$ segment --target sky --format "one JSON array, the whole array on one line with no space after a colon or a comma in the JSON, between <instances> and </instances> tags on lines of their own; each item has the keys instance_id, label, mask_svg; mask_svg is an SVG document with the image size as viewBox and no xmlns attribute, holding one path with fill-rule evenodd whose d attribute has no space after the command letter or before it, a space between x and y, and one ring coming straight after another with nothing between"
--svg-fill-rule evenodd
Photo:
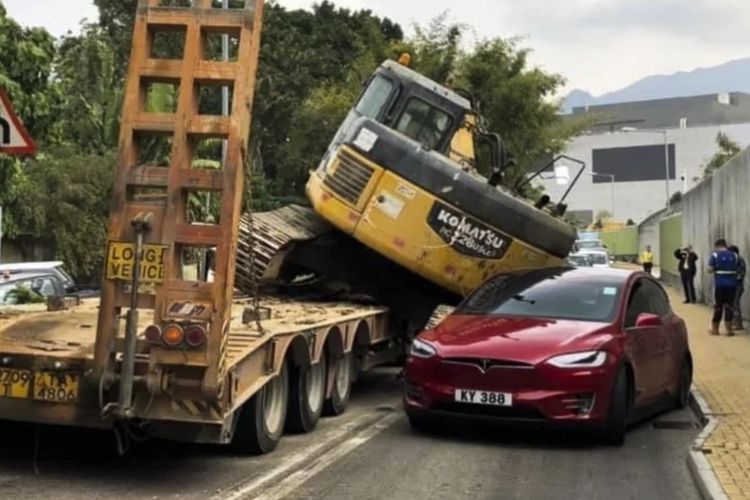
<instances>
[{"instance_id":1,"label":"sky","mask_svg":"<svg viewBox=\"0 0 750 500\"><path fill-rule=\"evenodd\" d=\"M622 88L646 76L671 73L716 65L750 56L750 1L745 0L333 0L337 5L355 9L366 8L381 16L389 17L403 25L408 33L414 24L424 24L446 11L450 20L470 26L474 39L493 37L523 37L522 44L533 50L532 63L546 70L562 74L567 80L566 90L580 88L597 95ZM43 26L57 36L76 29L81 18L97 19L97 11L90 0L0 0L4 2L9 14L23 25ZM310 8L314 0L277 0L288 8Z\"/></svg>"}]
</instances>

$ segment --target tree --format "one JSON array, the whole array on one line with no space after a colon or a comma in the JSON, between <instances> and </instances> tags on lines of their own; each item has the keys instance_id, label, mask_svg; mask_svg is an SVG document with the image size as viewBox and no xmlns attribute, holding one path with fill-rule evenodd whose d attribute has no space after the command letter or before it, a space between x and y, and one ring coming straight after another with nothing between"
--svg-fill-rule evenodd
<instances>
[{"instance_id":1,"label":"tree","mask_svg":"<svg viewBox=\"0 0 750 500\"><path fill-rule=\"evenodd\" d=\"M683 197L682 192L678 191L671 196L669 203L670 206L679 205L677 204L681 203Z\"/></svg>"},{"instance_id":2,"label":"tree","mask_svg":"<svg viewBox=\"0 0 750 500\"><path fill-rule=\"evenodd\" d=\"M18 223L10 237L21 234L30 236L52 248L57 258L64 261L69 271L77 278L88 279L99 274L104 256L109 203L115 159L113 154L101 155L79 154L73 146L50 147L27 165L17 188L18 195L8 207L8 211Z\"/></svg>"},{"instance_id":3,"label":"tree","mask_svg":"<svg viewBox=\"0 0 750 500\"><path fill-rule=\"evenodd\" d=\"M111 39L98 25L88 24L83 26L82 33L76 36L68 35L61 40L55 68L60 87L66 97L61 114L63 140L76 144L84 151L101 154L116 147L118 136L120 108L122 100L122 88L116 63L116 53Z\"/></svg>"},{"instance_id":4,"label":"tree","mask_svg":"<svg viewBox=\"0 0 750 500\"><path fill-rule=\"evenodd\" d=\"M600 211L596 214L595 219L599 221L604 221L610 219L611 219L612 215L609 211L603 210L601 211Z\"/></svg>"},{"instance_id":5,"label":"tree","mask_svg":"<svg viewBox=\"0 0 750 500\"><path fill-rule=\"evenodd\" d=\"M714 155L703 167L703 178L706 179L710 178L717 170L721 168L735 156L741 152L742 150L741 146L737 143L729 138L725 133L719 132L716 138L716 142L719 150Z\"/></svg>"},{"instance_id":6,"label":"tree","mask_svg":"<svg viewBox=\"0 0 750 500\"><path fill-rule=\"evenodd\" d=\"M47 32L39 28L23 28L8 16L2 3L0 2L0 83L0 87L8 93L16 111L31 135L38 144L55 141L57 137L57 118L62 97L59 87L51 79L55 54L54 38ZM16 158L0 155L0 206L9 206L18 196L18 184L23 177L23 161ZM3 233L7 235L15 233L20 222L12 213L6 212L3 221Z\"/></svg>"}]
</instances>

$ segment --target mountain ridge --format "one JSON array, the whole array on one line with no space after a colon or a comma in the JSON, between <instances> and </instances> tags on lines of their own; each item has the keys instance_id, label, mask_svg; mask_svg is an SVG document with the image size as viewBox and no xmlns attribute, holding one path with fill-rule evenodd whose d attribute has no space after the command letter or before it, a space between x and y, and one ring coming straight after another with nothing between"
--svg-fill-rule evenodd
<instances>
[{"instance_id":1,"label":"mountain ridge","mask_svg":"<svg viewBox=\"0 0 750 500\"><path fill-rule=\"evenodd\" d=\"M717 66L696 68L690 71L680 71L667 75L651 75L637 81L621 89L598 96L581 89L574 89L563 99L563 112L570 113L576 107L581 107L589 105L612 104L617 103L721 93L726 92L750 92L750 57L731 61Z\"/></svg>"}]
</instances>

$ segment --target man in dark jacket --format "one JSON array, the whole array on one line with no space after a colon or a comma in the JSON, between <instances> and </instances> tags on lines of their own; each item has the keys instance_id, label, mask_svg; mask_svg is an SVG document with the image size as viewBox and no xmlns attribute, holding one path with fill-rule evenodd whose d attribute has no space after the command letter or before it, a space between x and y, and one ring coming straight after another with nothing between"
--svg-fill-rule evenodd
<instances>
[{"instance_id":1,"label":"man in dark jacket","mask_svg":"<svg viewBox=\"0 0 750 500\"><path fill-rule=\"evenodd\" d=\"M744 259L740 254L739 247L732 245L728 249L737 255L739 260L738 264L737 285L734 306L734 330L744 330L744 327L741 307L742 303L741 301L744 293L744 284L746 272L746 263Z\"/></svg>"},{"instance_id":2,"label":"man in dark jacket","mask_svg":"<svg viewBox=\"0 0 750 500\"><path fill-rule=\"evenodd\" d=\"M694 282L697 272L697 266L698 256L694 252L691 245L687 245L685 248L677 249L674 254L678 262L678 267L685 295L685 303L696 303L697 299Z\"/></svg>"}]
</instances>

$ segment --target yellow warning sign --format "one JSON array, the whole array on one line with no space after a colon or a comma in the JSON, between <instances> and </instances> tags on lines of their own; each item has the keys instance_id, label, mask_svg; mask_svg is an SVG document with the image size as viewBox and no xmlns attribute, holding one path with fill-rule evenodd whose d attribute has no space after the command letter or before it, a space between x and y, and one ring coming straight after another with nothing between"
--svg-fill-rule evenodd
<instances>
[{"instance_id":1,"label":"yellow warning sign","mask_svg":"<svg viewBox=\"0 0 750 500\"><path fill-rule=\"evenodd\" d=\"M108 250L106 265L106 280L117 280L132 281L135 264L136 249L134 243L110 242ZM140 283L162 284L165 277L165 262L169 245L144 245L140 271Z\"/></svg>"}]
</instances>

